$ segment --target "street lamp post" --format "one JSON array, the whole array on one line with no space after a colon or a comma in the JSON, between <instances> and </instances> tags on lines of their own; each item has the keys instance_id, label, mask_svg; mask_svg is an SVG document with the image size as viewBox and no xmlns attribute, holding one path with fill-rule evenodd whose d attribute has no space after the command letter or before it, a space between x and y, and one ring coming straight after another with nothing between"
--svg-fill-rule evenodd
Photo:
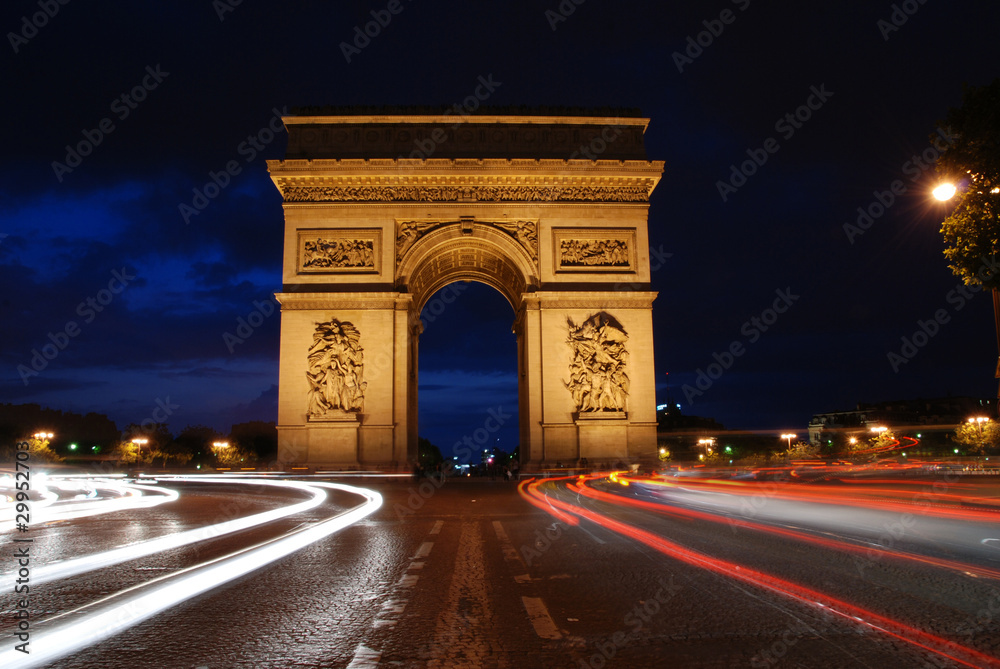
<instances>
[{"instance_id":1,"label":"street lamp post","mask_svg":"<svg viewBox=\"0 0 1000 669\"><path fill-rule=\"evenodd\" d=\"M793 433L784 433L780 435L780 438L786 440L788 449L790 450L791 444L791 440L797 437L797 435Z\"/></svg>"},{"instance_id":2,"label":"street lamp post","mask_svg":"<svg viewBox=\"0 0 1000 669\"><path fill-rule=\"evenodd\" d=\"M140 460L141 450L142 445L148 444L148 438L133 438L130 442L136 446L136 464L139 464Z\"/></svg>"}]
</instances>

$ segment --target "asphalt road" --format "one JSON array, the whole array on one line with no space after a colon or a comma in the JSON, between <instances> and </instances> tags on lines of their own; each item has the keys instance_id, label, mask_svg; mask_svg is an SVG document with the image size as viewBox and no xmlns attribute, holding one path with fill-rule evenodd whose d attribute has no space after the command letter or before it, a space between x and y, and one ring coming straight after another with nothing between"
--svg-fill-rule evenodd
<instances>
[{"instance_id":1,"label":"asphalt road","mask_svg":"<svg viewBox=\"0 0 1000 669\"><path fill-rule=\"evenodd\" d=\"M583 509L578 526L562 521L522 497L512 482L455 479L443 484L354 480L349 484L378 490L385 500L374 514L250 573L211 588L117 634L45 666L73 669L109 668L480 667L880 667L1000 666L1000 572L1000 550L981 540L999 536L996 523L913 514L909 520L898 511L785 500L778 495L736 496L705 490L670 490L592 482L590 489L641 502L715 514L721 522L633 506L584 494L569 481L547 483L536 490L542 499ZM361 496L331 490L329 498L313 508L264 525L32 586L32 649L43 643L45 629L73 620L87 621L92 611L146 589L150 579L183 576L185 570L311 526L365 502ZM301 503L309 497L305 491L202 483L162 483L182 492L177 500L156 506L32 527L34 570L52 562ZM820 604L736 577L752 573L789 583L982 654L951 653L957 661L915 645L913 641L941 650L940 644L876 625L847 616L834 605ZM715 570L635 538L641 532L730 565ZM763 531L760 524L854 545L854 550ZM15 644L13 609L6 605L2 630L6 651ZM899 552L933 557L934 563L894 555ZM2 579L12 581L13 558L7 558ZM6 532L1 538L9 548L18 533Z\"/></svg>"}]
</instances>

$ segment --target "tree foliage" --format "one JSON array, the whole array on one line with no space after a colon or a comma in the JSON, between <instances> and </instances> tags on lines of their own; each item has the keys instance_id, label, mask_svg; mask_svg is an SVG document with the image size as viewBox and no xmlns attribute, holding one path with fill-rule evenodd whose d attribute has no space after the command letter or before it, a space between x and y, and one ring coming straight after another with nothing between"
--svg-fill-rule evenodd
<instances>
[{"instance_id":1,"label":"tree foliage","mask_svg":"<svg viewBox=\"0 0 1000 669\"><path fill-rule=\"evenodd\" d=\"M993 421L981 424L971 423L963 423L956 430L951 440L965 447L970 454L989 454L1000 453L1000 423Z\"/></svg>"},{"instance_id":2,"label":"tree foliage","mask_svg":"<svg viewBox=\"0 0 1000 669\"><path fill-rule=\"evenodd\" d=\"M952 135L952 142L937 161L936 170L941 177L956 184L958 202L943 223L941 230L946 246L944 253L950 268L966 284L992 289L1000 287L1000 273L992 269L997 263L1000 244L1000 77L987 86L966 88L961 106L950 110L942 123Z\"/></svg>"}]
</instances>

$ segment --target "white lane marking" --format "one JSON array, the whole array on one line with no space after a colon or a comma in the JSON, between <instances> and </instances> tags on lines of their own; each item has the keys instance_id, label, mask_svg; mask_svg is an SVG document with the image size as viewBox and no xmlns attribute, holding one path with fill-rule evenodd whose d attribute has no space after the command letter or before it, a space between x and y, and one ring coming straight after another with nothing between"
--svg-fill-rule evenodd
<instances>
[{"instance_id":1,"label":"white lane marking","mask_svg":"<svg viewBox=\"0 0 1000 669\"><path fill-rule=\"evenodd\" d=\"M382 652L371 649L361 644L356 650L353 659L346 669L365 669L378 667Z\"/></svg>"},{"instance_id":2,"label":"white lane marking","mask_svg":"<svg viewBox=\"0 0 1000 669\"><path fill-rule=\"evenodd\" d=\"M417 553L412 557L415 559L425 558L428 557L434 544L431 542L424 542L418 549Z\"/></svg>"},{"instance_id":3,"label":"white lane marking","mask_svg":"<svg viewBox=\"0 0 1000 669\"><path fill-rule=\"evenodd\" d=\"M537 635L541 638L545 639L556 640L561 639L562 635L556 626L541 598L529 597L522 596L522 601Z\"/></svg>"},{"instance_id":4,"label":"white lane marking","mask_svg":"<svg viewBox=\"0 0 1000 669\"><path fill-rule=\"evenodd\" d=\"M64 656L98 643L181 603L287 556L302 548L327 537L372 514L382 506L383 497L375 491L334 483L315 482L308 485L344 491L364 497L366 502L348 511L300 530L295 530L275 539L155 580L147 587L140 586L138 594L122 597L123 601L103 606L90 615L82 614L75 616L70 612L59 617L69 616L69 622L33 629L31 655L27 656L11 647L0 652L0 666L10 669L25 669L47 665ZM114 596L101 600L106 602Z\"/></svg>"},{"instance_id":5,"label":"white lane marking","mask_svg":"<svg viewBox=\"0 0 1000 669\"><path fill-rule=\"evenodd\" d=\"M407 570L416 569L422 569L426 563L419 561L412 561L407 568Z\"/></svg>"},{"instance_id":6,"label":"white lane marking","mask_svg":"<svg viewBox=\"0 0 1000 669\"><path fill-rule=\"evenodd\" d=\"M496 534L498 538L502 542L511 543L508 536L500 521L494 520L492 523Z\"/></svg>"},{"instance_id":7,"label":"white lane marking","mask_svg":"<svg viewBox=\"0 0 1000 669\"><path fill-rule=\"evenodd\" d=\"M407 574L403 575L397 584L397 587L404 588L408 588L414 586L419 578L419 575Z\"/></svg>"},{"instance_id":8,"label":"white lane marking","mask_svg":"<svg viewBox=\"0 0 1000 669\"><path fill-rule=\"evenodd\" d=\"M443 520L437 520L429 533L431 535L438 535L441 530L443 526Z\"/></svg>"},{"instance_id":9,"label":"white lane marking","mask_svg":"<svg viewBox=\"0 0 1000 669\"><path fill-rule=\"evenodd\" d=\"M996 548L1000 548L1000 539L994 538L986 538L981 541L981 544L991 547ZM997 545L991 545L995 543Z\"/></svg>"}]
</instances>

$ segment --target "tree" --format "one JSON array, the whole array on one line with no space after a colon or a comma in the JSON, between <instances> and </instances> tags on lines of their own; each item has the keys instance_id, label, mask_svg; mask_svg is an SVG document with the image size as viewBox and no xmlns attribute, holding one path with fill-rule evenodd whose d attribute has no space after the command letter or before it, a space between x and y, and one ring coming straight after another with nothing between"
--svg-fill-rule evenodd
<instances>
[{"instance_id":1,"label":"tree","mask_svg":"<svg viewBox=\"0 0 1000 669\"><path fill-rule=\"evenodd\" d=\"M1000 423L993 421L983 423L964 423L958 426L951 438L955 443L964 446L969 453L982 455L987 454L992 454L1000 452Z\"/></svg>"},{"instance_id":2,"label":"tree","mask_svg":"<svg viewBox=\"0 0 1000 669\"><path fill-rule=\"evenodd\" d=\"M255 421L251 421L232 425L229 437L229 442L238 446L248 452L255 453L260 460L271 462L277 459L277 447L278 443L276 427L273 422Z\"/></svg>"},{"instance_id":3,"label":"tree","mask_svg":"<svg viewBox=\"0 0 1000 669\"><path fill-rule=\"evenodd\" d=\"M115 448L113 452L118 462L125 464L151 464L157 453L161 453L173 439L167 425L162 423L156 423L149 426L142 426L133 423L126 426L122 432L121 440ZM146 443L139 444L135 443L135 439L145 439Z\"/></svg>"},{"instance_id":4,"label":"tree","mask_svg":"<svg viewBox=\"0 0 1000 669\"><path fill-rule=\"evenodd\" d=\"M966 87L961 107L950 109L942 124L951 135L950 142L936 163L937 174L958 186L958 203L943 223L941 230L946 246L944 254L953 272L967 285L991 289L1000 288L1000 273L993 269L1000 243L1000 77L988 85L981 87Z\"/></svg>"},{"instance_id":5,"label":"tree","mask_svg":"<svg viewBox=\"0 0 1000 669\"><path fill-rule=\"evenodd\" d=\"M784 457L790 460L819 458L820 447L819 445L800 440L787 447L783 454Z\"/></svg>"},{"instance_id":6,"label":"tree","mask_svg":"<svg viewBox=\"0 0 1000 669\"><path fill-rule=\"evenodd\" d=\"M427 439L422 437L418 437L418 461L421 466L426 469L433 469L444 460L439 448Z\"/></svg>"}]
</instances>

